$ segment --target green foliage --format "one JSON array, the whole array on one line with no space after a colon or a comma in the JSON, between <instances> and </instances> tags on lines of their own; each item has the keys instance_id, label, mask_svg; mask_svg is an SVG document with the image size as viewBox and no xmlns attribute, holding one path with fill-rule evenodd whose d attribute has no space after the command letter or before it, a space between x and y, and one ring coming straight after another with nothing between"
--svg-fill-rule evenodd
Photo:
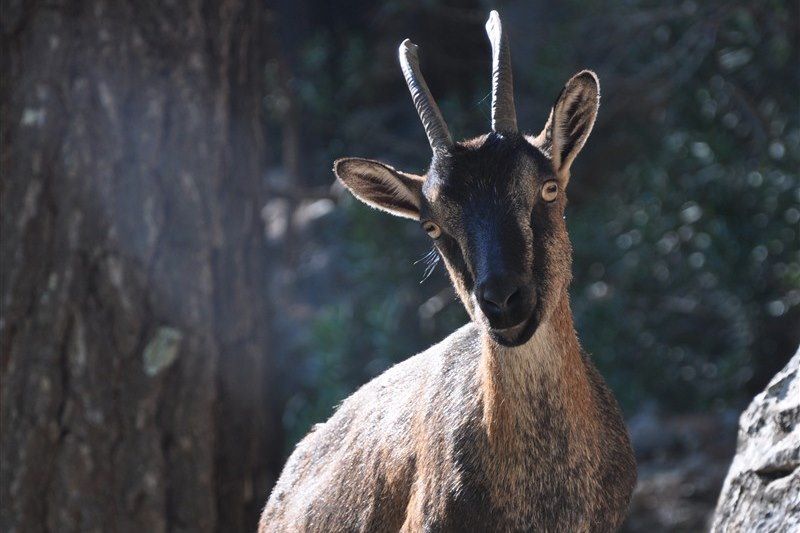
<instances>
[{"instance_id":1,"label":"green foliage","mask_svg":"<svg viewBox=\"0 0 800 533\"><path fill-rule=\"evenodd\" d=\"M757 8L726 3L687 9L653 31L661 35L668 52L659 52L652 42L631 43L619 66L624 69L630 62L663 61L675 73L686 67L686 56L670 57L671 46L695 40L691 67L695 70L678 86L666 89L650 116L650 127L660 134L645 133L630 154L630 161L614 173L598 198L571 211L570 227L576 251L575 308L583 338L622 399L630 407L652 399L670 409L707 408L741 400L761 363L769 374L784 363L797 339L798 309L800 302L800 237L797 230L800 217L800 125L798 121L797 77L791 73L798 57L785 46L790 39L786 8L779 4ZM764 331L771 320L783 324L790 342L783 348Z\"/></svg>"}]
</instances>

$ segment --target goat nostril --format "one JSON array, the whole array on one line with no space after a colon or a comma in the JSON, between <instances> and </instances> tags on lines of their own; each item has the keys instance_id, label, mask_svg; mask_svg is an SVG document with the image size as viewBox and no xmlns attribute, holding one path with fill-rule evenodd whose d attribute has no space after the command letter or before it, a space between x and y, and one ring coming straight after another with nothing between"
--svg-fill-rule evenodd
<instances>
[{"instance_id":1,"label":"goat nostril","mask_svg":"<svg viewBox=\"0 0 800 533\"><path fill-rule=\"evenodd\" d=\"M488 308L491 312L498 313L502 311L502 308L495 303L490 300L484 300L484 308Z\"/></svg>"},{"instance_id":2,"label":"goat nostril","mask_svg":"<svg viewBox=\"0 0 800 533\"><path fill-rule=\"evenodd\" d=\"M489 289L487 289L483 291L482 290L481 299L486 306L495 311L499 311L501 307L500 299L495 292Z\"/></svg>"},{"instance_id":3,"label":"goat nostril","mask_svg":"<svg viewBox=\"0 0 800 533\"><path fill-rule=\"evenodd\" d=\"M521 290L517 287L511 287L499 285L489 285L481 289L481 298L483 305L493 312L501 312L513 305L521 299Z\"/></svg>"}]
</instances>

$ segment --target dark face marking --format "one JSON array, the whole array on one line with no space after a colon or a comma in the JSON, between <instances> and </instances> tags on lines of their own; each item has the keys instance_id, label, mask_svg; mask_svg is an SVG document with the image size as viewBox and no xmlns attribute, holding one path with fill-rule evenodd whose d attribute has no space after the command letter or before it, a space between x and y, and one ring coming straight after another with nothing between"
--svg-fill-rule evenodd
<instances>
[{"instance_id":1,"label":"dark face marking","mask_svg":"<svg viewBox=\"0 0 800 533\"><path fill-rule=\"evenodd\" d=\"M527 342L555 302L559 292L568 282L570 267L569 243L563 221L564 196L561 190L551 202L542 198L542 187L555 176L549 159L521 135L493 133L458 145L448 153L435 155L424 188L420 222L425 226L432 222L441 230L434 242L447 267L458 293L474 320L486 327L494 340L503 345L514 346Z\"/></svg>"}]
</instances>

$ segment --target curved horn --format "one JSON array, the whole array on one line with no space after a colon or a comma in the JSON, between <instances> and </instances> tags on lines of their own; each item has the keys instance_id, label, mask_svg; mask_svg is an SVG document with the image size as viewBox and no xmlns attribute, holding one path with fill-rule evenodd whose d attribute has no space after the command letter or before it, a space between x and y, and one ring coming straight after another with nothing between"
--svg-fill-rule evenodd
<instances>
[{"instance_id":1,"label":"curved horn","mask_svg":"<svg viewBox=\"0 0 800 533\"><path fill-rule=\"evenodd\" d=\"M496 132L517 132L517 124L513 91L513 80L508 39L502 30L502 25L497 11L492 10L486 25L486 30L491 43L493 63L492 84L492 129Z\"/></svg>"},{"instance_id":2,"label":"curved horn","mask_svg":"<svg viewBox=\"0 0 800 533\"><path fill-rule=\"evenodd\" d=\"M422 122L431 147L435 151L444 151L453 145L451 135L438 107L420 71L418 53L418 46L407 39L401 43L398 54L402 70L415 106Z\"/></svg>"}]
</instances>

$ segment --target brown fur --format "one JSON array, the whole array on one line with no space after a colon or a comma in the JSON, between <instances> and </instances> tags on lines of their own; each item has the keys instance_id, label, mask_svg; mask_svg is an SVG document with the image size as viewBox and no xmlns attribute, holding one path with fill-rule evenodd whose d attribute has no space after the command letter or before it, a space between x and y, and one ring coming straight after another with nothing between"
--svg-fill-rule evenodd
<instances>
[{"instance_id":1,"label":"brown fur","mask_svg":"<svg viewBox=\"0 0 800 533\"><path fill-rule=\"evenodd\" d=\"M484 340L475 324L469 324L437 346L394 367L349 397L326 424L319 426L302 441L287 464L262 517L259 531L461 531L465 530L528 531L612 531L622 522L635 478L635 466L617 406L589 361L580 353L573 332L558 327L572 323L566 299L550 323L542 326L529 345L512 353Z\"/></svg>"},{"instance_id":2,"label":"brown fur","mask_svg":"<svg viewBox=\"0 0 800 533\"><path fill-rule=\"evenodd\" d=\"M437 224L442 230L434 243L473 321L429 349L389 369L347 398L326 423L318 425L301 441L287 463L262 514L258 532L313 531L493 531L602 532L615 530L624 518L637 473L627 433L615 400L578 342L567 296L571 273L571 248L564 221L569 166L591 131L597 109L599 89L595 75L582 72L569 81L555 105L544 131L535 139L513 134L491 134L458 144L450 152L436 154L426 179L405 174L379 162L352 158L338 161L334 167L341 181L366 203L399 215ZM507 342L494 336L508 326L493 327L476 295L477 279L493 269L516 269L531 305L517 341ZM541 187L557 179L562 190L554 201L542 201ZM499 257L506 263L490 263Z\"/></svg>"}]
</instances>

